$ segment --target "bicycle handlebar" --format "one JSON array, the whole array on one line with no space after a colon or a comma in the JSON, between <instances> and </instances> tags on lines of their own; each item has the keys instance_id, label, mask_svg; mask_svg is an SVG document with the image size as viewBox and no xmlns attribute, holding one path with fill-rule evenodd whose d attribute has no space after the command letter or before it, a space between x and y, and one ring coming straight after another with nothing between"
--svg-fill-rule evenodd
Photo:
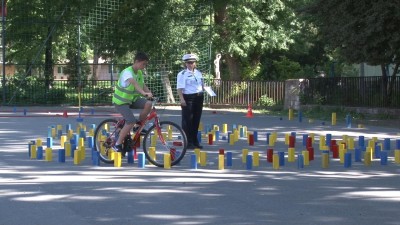
<instances>
[{"instance_id":1,"label":"bicycle handlebar","mask_svg":"<svg viewBox=\"0 0 400 225\"><path fill-rule=\"evenodd\" d=\"M159 97L153 97L155 96L151 97L147 97L146 96L147 100L155 102L158 102L159 101Z\"/></svg>"}]
</instances>

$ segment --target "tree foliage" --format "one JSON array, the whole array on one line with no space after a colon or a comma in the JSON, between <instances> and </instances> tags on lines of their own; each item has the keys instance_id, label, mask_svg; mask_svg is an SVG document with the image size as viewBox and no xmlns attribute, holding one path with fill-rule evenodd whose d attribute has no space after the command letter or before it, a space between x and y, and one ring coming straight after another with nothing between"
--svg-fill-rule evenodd
<instances>
[{"instance_id":1,"label":"tree foliage","mask_svg":"<svg viewBox=\"0 0 400 225\"><path fill-rule=\"evenodd\" d=\"M343 57L350 63L367 63L371 65L380 65L382 72L382 91L386 95L387 105L392 97L393 86L400 62L400 31L397 26L400 22L399 1L372 0L354 1L330 0L332 1L315 0L313 4L305 10L306 14L313 23L318 27L320 35L329 44L330 48L339 50L339 54ZM394 69L391 75L392 78L389 83L387 65L393 65Z\"/></svg>"}]
</instances>

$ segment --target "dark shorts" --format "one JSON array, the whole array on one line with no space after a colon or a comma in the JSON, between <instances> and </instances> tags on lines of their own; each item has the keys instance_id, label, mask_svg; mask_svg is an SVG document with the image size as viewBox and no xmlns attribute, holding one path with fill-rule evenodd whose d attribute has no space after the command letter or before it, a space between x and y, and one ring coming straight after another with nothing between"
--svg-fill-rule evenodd
<instances>
[{"instance_id":1,"label":"dark shorts","mask_svg":"<svg viewBox=\"0 0 400 225\"><path fill-rule=\"evenodd\" d=\"M119 112L123 117L126 121L128 123L136 123L137 121L131 109L143 109L147 101L147 99L143 97L139 97L136 101L129 105L130 104L118 105L114 105L117 112Z\"/></svg>"}]
</instances>

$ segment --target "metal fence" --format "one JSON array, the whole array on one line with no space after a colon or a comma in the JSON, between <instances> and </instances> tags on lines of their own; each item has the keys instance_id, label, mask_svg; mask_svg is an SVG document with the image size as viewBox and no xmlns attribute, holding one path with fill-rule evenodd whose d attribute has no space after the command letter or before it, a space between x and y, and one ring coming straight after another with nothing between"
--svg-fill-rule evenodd
<instances>
[{"instance_id":1,"label":"metal fence","mask_svg":"<svg viewBox=\"0 0 400 225\"><path fill-rule=\"evenodd\" d=\"M84 105L110 105L114 88L115 81L108 80L86 81L82 83L80 91L76 87L77 81L65 80L55 80L50 88L46 88L43 80L39 79L29 81L25 81L23 86L18 81L9 80L6 90L6 105L12 106L25 105ZM213 97L207 96L205 100L206 104L219 105L244 106L251 104L257 105L263 102L259 100L268 100L269 104L283 104L284 96L284 82L270 82L264 81L260 82L252 81L235 81L207 80L205 85L211 86L217 96ZM176 80L171 78L168 91L161 78L149 77L146 83L155 95L159 97L163 103L179 104L179 98L176 89ZM167 100L174 98L175 102ZM173 97L167 95L172 92Z\"/></svg>"},{"instance_id":2,"label":"metal fence","mask_svg":"<svg viewBox=\"0 0 400 225\"><path fill-rule=\"evenodd\" d=\"M390 76L385 79L381 76L374 77L345 77L323 78L316 78L304 80L301 84L301 92L300 96L301 104L333 105L334 106L368 107L391 108L400 108L400 77L398 76L393 79ZM392 81L392 88L389 87Z\"/></svg>"},{"instance_id":3,"label":"metal fence","mask_svg":"<svg viewBox=\"0 0 400 225\"><path fill-rule=\"evenodd\" d=\"M300 83L300 103L303 105L323 105L340 106L363 107L386 108L400 108L400 77L396 77L393 81L390 77L386 81L381 77L343 77L341 78L323 78L307 79ZM77 81L59 80L54 81L50 88L46 88L44 82L40 79L24 80L22 85L20 81L9 79L5 88L6 98L6 105L12 106L25 105L84 105L110 105L113 92L113 85L116 81L108 80L86 81L82 82L82 87L79 91L76 87ZM217 96L213 97L207 96L205 102L212 105L225 105L241 107L251 104L254 106L271 106L271 104L283 105L285 97L285 82L263 81L236 81L206 80L207 86L211 86ZM161 98L163 103L178 104L179 100L176 90L176 78L172 77L168 79L170 85L165 85L165 80L158 76L150 76L147 80L147 84L155 95ZM389 96L387 92L390 82L393 82L392 94Z\"/></svg>"}]
</instances>

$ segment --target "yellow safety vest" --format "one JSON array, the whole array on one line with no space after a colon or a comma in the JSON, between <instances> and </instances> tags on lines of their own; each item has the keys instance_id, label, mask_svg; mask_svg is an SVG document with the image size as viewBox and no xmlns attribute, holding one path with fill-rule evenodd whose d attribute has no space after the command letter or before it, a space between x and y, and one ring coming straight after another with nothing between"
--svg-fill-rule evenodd
<instances>
[{"instance_id":1,"label":"yellow safety vest","mask_svg":"<svg viewBox=\"0 0 400 225\"><path fill-rule=\"evenodd\" d=\"M135 87L131 84L130 84L126 87L125 88L120 86L120 82L118 81L116 86L112 100L113 103L117 105L128 104L130 104L137 99L141 95L135 91ZM138 70L137 74L134 73L132 66L130 66L122 71L119 75L119 76L127 70L132 74L133 80L134 78L142 89L144 86L144 82L142 70Z\"/></svg>"}]
</instances>

